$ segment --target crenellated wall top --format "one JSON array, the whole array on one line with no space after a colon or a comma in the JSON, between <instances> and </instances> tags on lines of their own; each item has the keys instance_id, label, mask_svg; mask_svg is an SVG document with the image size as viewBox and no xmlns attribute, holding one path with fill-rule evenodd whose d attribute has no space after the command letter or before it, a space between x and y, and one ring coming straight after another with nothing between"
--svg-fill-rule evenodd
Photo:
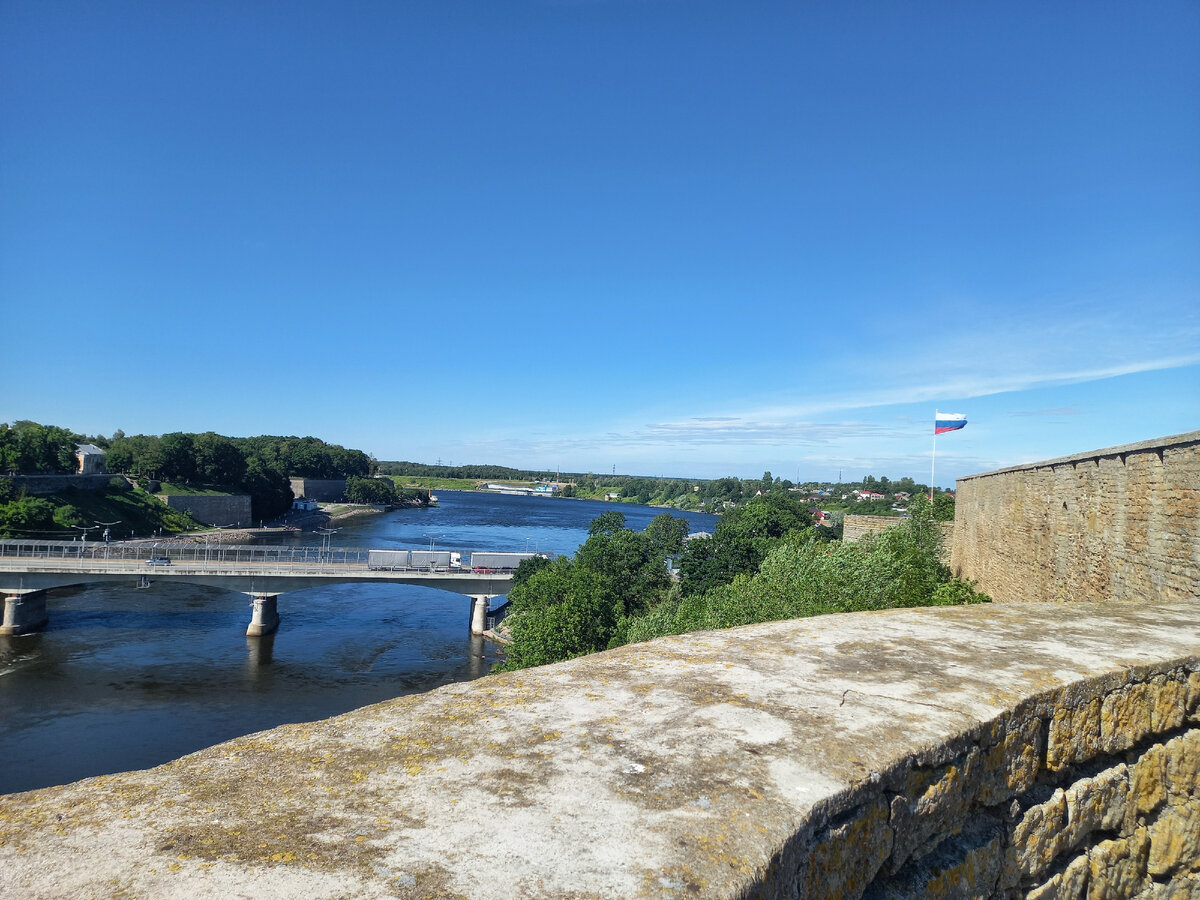
<instances>
[{"instance_id":1,"label":"crenellated wall top","mask_svg":"<svg viewBox=\"0 0 1200 900\"><path fill-rule=\"evenodd\" d=\"M1034 470L1092 460L1122 456L1150 451L1164 450L1191 445L1200 444L1200 430L1122 445L1034 462L1027 463L961 477L956 480L960 482L1027 470Z\"/></svg>"}]
</instances>

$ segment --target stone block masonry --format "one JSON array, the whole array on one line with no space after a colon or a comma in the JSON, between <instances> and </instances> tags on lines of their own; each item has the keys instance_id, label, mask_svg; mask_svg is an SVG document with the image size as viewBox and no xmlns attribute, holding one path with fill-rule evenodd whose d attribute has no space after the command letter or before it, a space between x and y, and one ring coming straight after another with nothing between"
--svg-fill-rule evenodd
<instances>
[{"instance_id":1,"label":"stone block masonry","mask_svg":"<svg viewBox=\"0 0 1200 900\"><path fill-rule=\"evenodd\" d=\"M856 542L868 535L877 534L907 520L901 517L874 516L847 514L844 520L843 541ZM942 533L940 552L944 563L949 563L953 544L954 526L952 522L939 522L939 527Z\"/></svg>"},{"instance_id":2,"label":"stone block masonry","mask_svg":"<svg viewBox=\"0 0 1200 900\"><path fill-rule=\"evenodd\" d=\"M158 495L170 508L188 512L198 521L210 525L240 525L246 527L253 525L250 495L190 494Z\"/></svg>"},{"instance_id":3,"label":"stone block masonry","mask_svg":"<svg viewBox=\"0 0 1200 900\"><path fill-rule=\"evenodd\" d=\"M45 495L58 493L70 488L88 491L106 491L114 477L121 477L107 474L95 474L81 475L21 475L5 476L10 478L16 491L24 491L32 495Z\"/></svg>"},{"instance_id":4,"label":"stone block masonry","mask_svg":"<svg viewBox=\"0 0 1200 900\"><path fill-rule=\"evenodd\" d=\"M1100 450L958 479L952 567L956 575L977 581L979 589L999 602L1128 599L1147 602L1200 596L1200 431L1161 439Z\"/></svg>"},{"instance_id":5,"label":"stone block masonry","mask_svg":"<svg viewBox=\"0 0 1200 900\"><path fill-rule=\"evenodd\" d=\"M224 743L163 766L0 798L0 897L292 898L732 898L1130 898L1160 900L1200 897L1200 605L1186 600L1160 603L1015 604L844 614L666 638L542 668L498 675L368 707L322 722L289 725Z\"/></svg>"},{"instance_id":6,"label":"stone block masonry","mask_svg":"<svg viewBox=\"0 0 1200 900\"><path fill-rule=\"evenodd\" d=\"M294 498L304 497L321 502L339 502L345 500L346 479L319 479L292 477L289 482Z\"/></svg>"}]
</instances>

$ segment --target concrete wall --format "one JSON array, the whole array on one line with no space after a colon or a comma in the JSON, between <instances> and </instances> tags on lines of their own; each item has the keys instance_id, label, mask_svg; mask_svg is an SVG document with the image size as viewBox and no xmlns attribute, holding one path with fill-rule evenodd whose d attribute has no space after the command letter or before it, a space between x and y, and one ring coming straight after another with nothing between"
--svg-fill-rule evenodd
<instances>
[{"instance_id":1,"label":"concrete wall","mask_svg":"<svg viewBox=\"0 0 1200 900\"><path fill-rule=\"evenodd\" d=\"M183 511L189 511L194 518L203 523L213 525L236 525L249 526L253 524L251 516L251 499L249 495L219 495L182 494L178 495L158 495L171 508Z\"/></svg>"},{"instance_id":2,"label":"concrete wall","mask_svg":"<svg viewBox=\"0 0 1200 900\"><path fill-rule=\"evenodd\" d=\"M323 721L289 725L230 741L157 768L0 797L0 882L13 897L115 896L424 898L819 898L1191 898L1200 894L1200 622L1195 601L1154 604L1013 604L846 614L686 635L403 697Z\"/></svg>"},{"instance_id":3,"label":"concrete wall","mask_svg":"<svg viewBox=\"0 0 1200 900\"><path fill-rule=\"evenodd\" d=\"M102 491L107 488L111 479L118 476L107 474L77 475L20 475L8 476L12 481L15 489L19 492L23 489L30 495L45 495L60 492L69 487L73 487L79 490Z\"/></svg>"},{"instance_id":4,"label":"concrete wall","mask_svg":"<svg viewBox=\"0 0 1200 900\"><path fill-rule=\"evenodd\" d=\"M976 580L980 590L1001 601L1134 599L1144 602L1200 596L1200 431L971 476L958 480L952 569L960 576Z\"/></svg>"},{"instance_id":5,"label":"concrete wall","mask_svg":"<svg viewBox=\"0 0 1200 900\"><path fill-rule=\"evenodd\" d=\"M346 479L322 479L300 478L294 477L290 479L291 487L294 497L305 497L323 502L337 502L345 499Z\"/></svg>"}]
</instances>

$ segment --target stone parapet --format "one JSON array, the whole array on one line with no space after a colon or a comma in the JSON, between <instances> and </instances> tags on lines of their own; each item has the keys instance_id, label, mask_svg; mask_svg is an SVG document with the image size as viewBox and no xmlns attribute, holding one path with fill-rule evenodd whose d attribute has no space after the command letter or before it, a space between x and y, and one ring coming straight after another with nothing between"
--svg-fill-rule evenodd
<instances>
[{"instance_id":1,"label":"stone parapet","mask_svg":"<svg viewBox=\"0 0 1200 900\"><path fill-rule=\"evenodd\" d=\"M326 721L285 726L225 743L157 768L0 798L0 894L30 898L86 896L255 897L673 898L1190 897L1200 880L1200 603L1181 602L994 605L845 614L667 638L537 669L497 675L371 706Z\"/></svg>"},{"instance_id":2,"label":"stone parapet","mask_svg":"<svg viewBox=\"0 0 1200 900\"><path fill-rule=\"evenodd\" d=\"M1194 597L1200 594L1200 433L1196 432L1055 459L958 479L955 530L951 567L957 575L977 581L979 589L999 602L1127 599L1148 602Z\"/></svg>"}]
</instances>

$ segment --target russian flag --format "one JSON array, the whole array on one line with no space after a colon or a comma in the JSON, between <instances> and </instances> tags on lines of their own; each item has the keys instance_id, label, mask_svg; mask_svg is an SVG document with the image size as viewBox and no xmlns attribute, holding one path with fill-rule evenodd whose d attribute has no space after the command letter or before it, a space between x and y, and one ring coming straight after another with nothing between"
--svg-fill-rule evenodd
<instances>
[{"instance_id":1,"label":"russian flag","mask_svg":"<svg viewBox=\"0 0 1200 900\"><path fill-rule=\"evenodd\" d=\"M968 423L965 415L961 414L940 413L935 411L935 435L961 429Z\"/></svg>"}]
</instances>

